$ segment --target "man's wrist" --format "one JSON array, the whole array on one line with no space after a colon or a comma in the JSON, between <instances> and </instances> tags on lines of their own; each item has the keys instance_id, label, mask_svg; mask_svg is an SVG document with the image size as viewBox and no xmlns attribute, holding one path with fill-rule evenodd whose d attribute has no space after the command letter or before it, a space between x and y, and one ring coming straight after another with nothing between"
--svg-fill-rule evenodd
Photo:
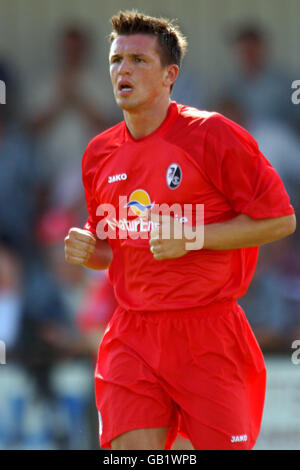
<instances>
[{"instance_id":1,"label":"man's wrist","mask_svg":"<svg viewBox=\"0 0 300 470\"><path fill-rule=\"evenodd\" d=\"M98 270L103 270L108 268L112 260L112 251L109 244L106 240L101 240L97 239L94 251L91 254L89 258L85 261L83 265L87 268Z\"/></svg>"},{"instance_id":2,"label":"man's wrist","mask_svg":"<svg viewBox=\"0 0 300 470\"><path fill-rule=\"evenodd\" d=\"M190 251L199 250L203 249L204 243L204 226L192 226L184 225L183 230L183 236L185 244L185 248L187 252Z\"/></svg>"}]
</instances>

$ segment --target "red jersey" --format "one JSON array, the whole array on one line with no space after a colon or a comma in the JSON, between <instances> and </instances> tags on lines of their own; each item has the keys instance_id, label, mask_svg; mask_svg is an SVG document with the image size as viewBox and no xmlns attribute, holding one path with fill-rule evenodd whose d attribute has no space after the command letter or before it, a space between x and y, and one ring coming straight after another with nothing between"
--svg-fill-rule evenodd
<instances>
[{"instance_id":1,"label":"red jersey","mask_svg":"<svg viewBox=\"0 0 300 470\"><path fill-rule=\"evenodd\" d=\"M100 218L96 214L99 205L108 203L121 210L119 196L125 196L135 207L135 220L139 219L138 206L150 208L155 204L204 204L204 223L208 224L227 221L242 213L256 219L291 215L294 211L279 175L259 150L257 143L245 129L218 113L202 111L171 102L166 118L159 128L146 137L136 140L130 134L124 121L97 136L89 143L83 158L83 179L89 216L85 228L95 234ZM156 261L150 251L148 239L109 239L114 254L109 273L118 303L126 310L150 311L186 309L241 297L247 290L255 269L258 252L258 247L226 250L206 250L191 251L179 258ZM125 229L138 230L138 224L129 226Z\"/></svg>"}]
</instances>

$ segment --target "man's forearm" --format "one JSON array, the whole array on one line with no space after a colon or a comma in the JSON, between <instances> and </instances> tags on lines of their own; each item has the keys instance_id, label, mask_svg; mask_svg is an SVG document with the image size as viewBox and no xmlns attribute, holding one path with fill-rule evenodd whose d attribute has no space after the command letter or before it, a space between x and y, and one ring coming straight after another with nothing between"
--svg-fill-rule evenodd
<instances>
[{"instance_id":1,"label":"man's forearm","mask_svg":"<svg viewBox=\"0 0 300 470\"><path fill-rule=\"evenodd\" d=\"M275 218L261 219L254 219L242 214L226 222L205 225L204 230L204 244L203 249L220 250L235 249L262 245L285 237L293 233L296 227L296 220L294 215Z\"/></svg>"},{"instance_id":2,"label":"man's forearm","mask_svg":"<svg viewBox=\"0 0 300 470\"><path fill-rule=\"evenodd\" d=\"M82 264L87 268L97 270L103 270L108 268L112 260L112 251L109 244L106 240L101 240L97 239L95 249L94 251L86 263Z\"/></svg>"}]
</instances>

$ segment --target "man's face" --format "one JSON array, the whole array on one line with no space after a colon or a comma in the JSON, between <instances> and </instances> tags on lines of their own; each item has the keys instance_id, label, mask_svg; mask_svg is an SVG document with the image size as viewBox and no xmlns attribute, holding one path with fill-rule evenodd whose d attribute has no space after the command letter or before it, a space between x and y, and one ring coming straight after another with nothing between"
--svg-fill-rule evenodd
<instances>
[{"instance_id":1,"label":"man's face","mask_svg":"<svg viewBox=\"0 0 300 470\"><path fill-rule=\"evenodd\" d=\"M133 35L121 35L116 37L112 43L109 57L110 63L110 74L115 98L119 107L126 111L147 109L152 106L155 100L164 93L169 93L168 67L162 67L156 37L142 34L135 34Z\"/></svg>"}]
</instances>

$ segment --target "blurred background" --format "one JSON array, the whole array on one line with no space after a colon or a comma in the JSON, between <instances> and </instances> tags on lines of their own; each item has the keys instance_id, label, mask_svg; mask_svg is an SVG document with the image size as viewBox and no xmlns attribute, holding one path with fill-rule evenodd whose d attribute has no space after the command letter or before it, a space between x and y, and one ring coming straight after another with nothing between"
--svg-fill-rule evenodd
<instances>
[{"instance_id":1,"label":"blurred background","mask_svg":"<svg viewBox=\"0 0 300 470\"><path fill-rule=\"evenodd\" d=\"M94 396L93 374L98 345L115 305L115 300L105 272L90 272L84 268L68 265L64 260L63 239L71 226L81 226L87 218L81 180L81 158L87 144L92 137L123 118L114 102L108 72L108 50L109 18L120 9L137 8L145 13L176 18L189 42L188 53L172 97L181 103L220 112L247 128L257 140L262 151L282 177L299 218L300 210L300 106L292 103L292 82L300 79L299 45L300 41L300 0L211 0L152 0L151 4L145 0L63 0L0 0L0 79L6 84L6 104L0 104L0 340L6 344L6 358L0 362L0 449L98 449L98 427ZM256 445L256 449L300 449L300 409L299 405L300 365L292 363L292 342L300 338L300 239L298 230L293 236L262 248L255 276L246 296L240 301L265 355L268 375L266 403L261 433Z\"/></svg>"}]
</instances>

